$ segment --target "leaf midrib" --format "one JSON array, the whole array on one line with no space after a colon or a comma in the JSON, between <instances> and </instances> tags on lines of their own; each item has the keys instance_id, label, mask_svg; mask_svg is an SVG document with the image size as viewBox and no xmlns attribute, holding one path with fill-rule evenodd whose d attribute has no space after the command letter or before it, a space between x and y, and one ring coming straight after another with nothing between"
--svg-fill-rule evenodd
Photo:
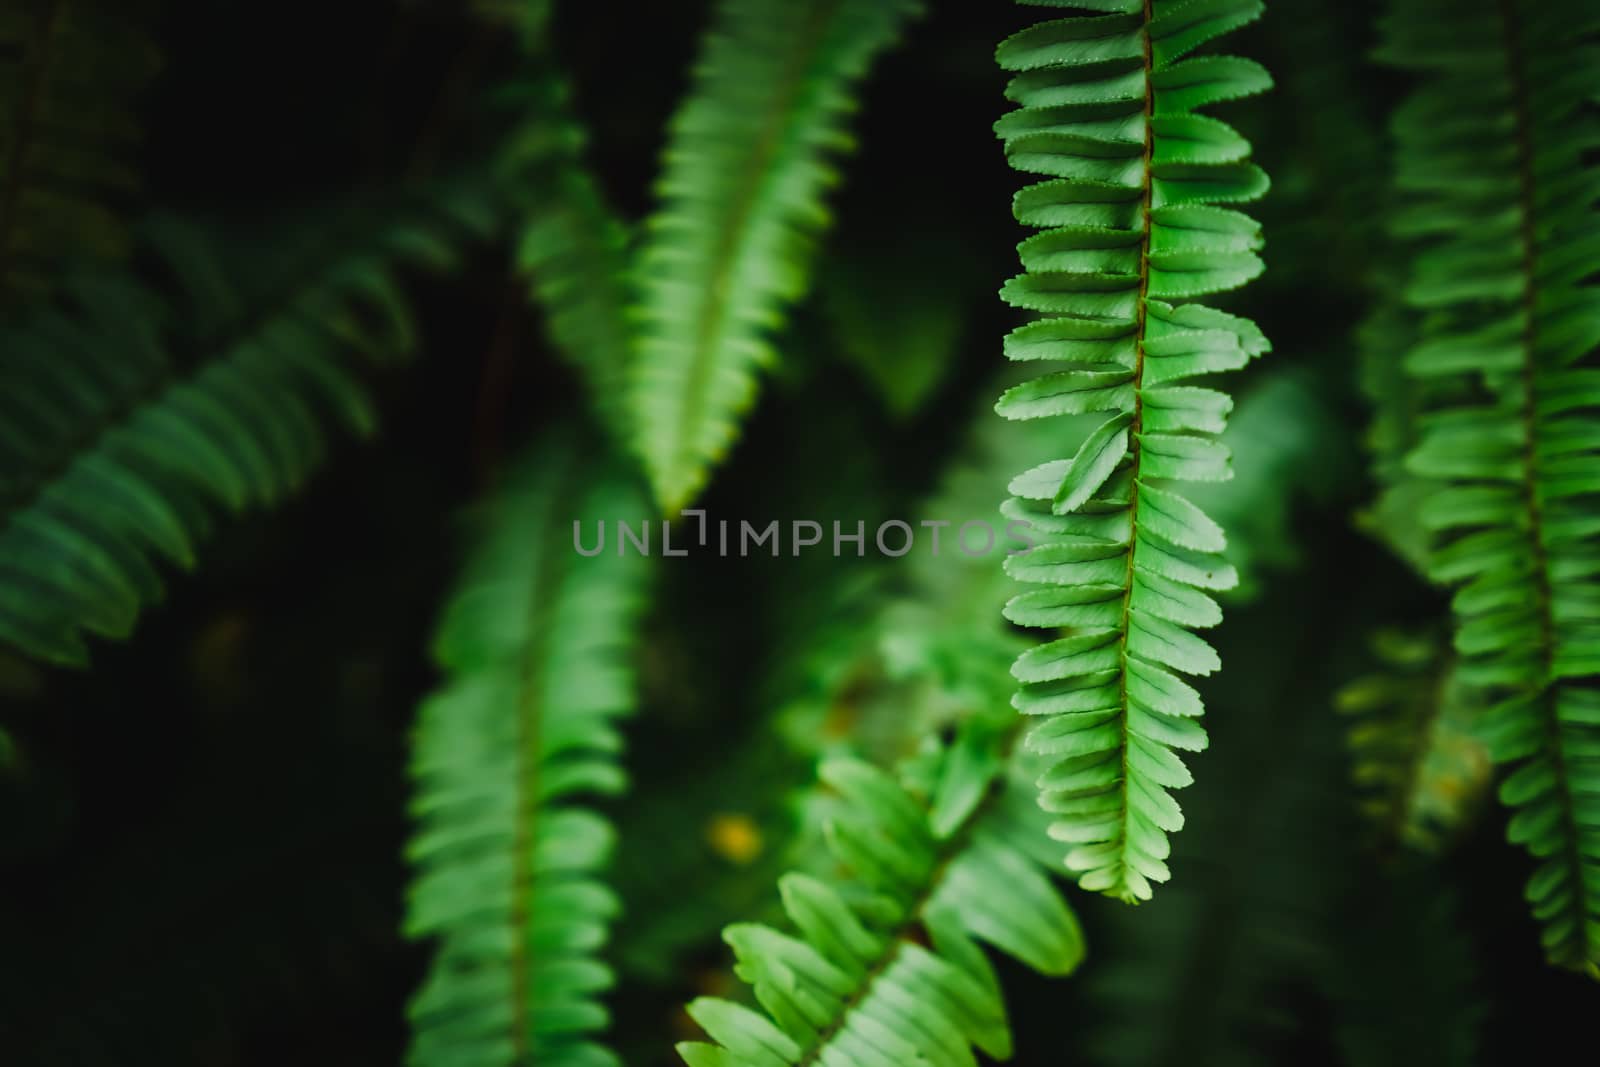
<instances>
[{"instance_id":1,"label":"leaf midrib","mask_svg":"<svg viewBox=\"0 0 1600 1067\"><path fill-rule=\"evenodd\" d=\"M1143 26L1141 30L1144 74L1144 124L1142 218L1139 259L1139 286L1135 323L1135 359L1132 382L1133 410L1128 439L1132 456L1129 511L1129 540L1118 641L1121 662L1119 674L1121 793L1121 826L1119 886L1122 899L1132 900L1127 878L1131 817L1131 791L1129 787L1129 752L1130 740L1128 686L1129 653L1128 644L1136 554L1139 537L1138 514L1140 498L1141 433L1143 400L1142 396L1150 269L1149 258L1152 226L1154 131L1153 47L1148 26L1152 18L1152 0L1143 0Z\"/></svg>"}]
</instances>

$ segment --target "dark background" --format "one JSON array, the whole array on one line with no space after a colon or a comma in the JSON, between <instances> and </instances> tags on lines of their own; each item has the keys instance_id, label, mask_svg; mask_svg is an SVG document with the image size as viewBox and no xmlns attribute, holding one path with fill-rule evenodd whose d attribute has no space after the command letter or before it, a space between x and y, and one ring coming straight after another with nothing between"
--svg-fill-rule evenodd
<instances>
[{"instance_id":1,"label":"dark background","mask_svg":"<svg viewBox=\"0 0 1600 1067\"><path fill-rule=\"evenodd\" d=\"M499 247L479 248L458 277L413 282L425 342L415 363L378 381L385 428L375 445L342 444L308 491L274 514L224 524L198 574L178 578L129 644L97 646L92 673L47 671L0 652L0 720L16 741L15 765L0 775L0 1062L24 1065L390 1064L403 1055L405 1001L427 962L426 948L401 941L406 742L414 706L434 680L425 649L458 553L457 513L528 431L578 399ZM1330 693L1362 669L1371 621L1427 621L1443 604L1347 521L1369 490L1351 477L1294 518L1301 565L1275 575L1267 596L1231 615L1219 639L1227 670L1207 691L1214 748L1197 761L1171 887L1135 913L1071 892L1090 930L1091 960L1075 979L1053 984L1004 967L1021 1064L1444 1062L1440 1018L1481 1024L1481 1063L1530 1063L1533 1034L1582 1050L1594 986L1544 967L1520 891L1530 861L1503 841L1503 814L1494 807L1432 873L1361 846ZM927 492L996 367L1010 314L991 294L1014 269L1013 176L988 127L1005 107L991 46L1035 14L1008 4L942 2L872 74L821 274L925 241L929 276L964 278L960 346L931 402L912 418L889 420L871 387L839 357L813 304L797 312L788 358L706 504L717 514L788 517L771 481L889 515ZM142 103L144 192L130 207L257 224L447 169L491 140L500 120L487 96L515 70L515 44L452 5L349 0L341 3L166 3L148 24L166 65ZM764 674L802 577L776 568L718 560L671 567L648 630L645 709L630 735L635 794L621 805L621 882L631 905L617 948L632 960L666 913L707 897L762 907L768 872L745 872L704 845L699 823L730 805L781 836L784 791L807 781L810 768L767 739ZM1269 63L1283 91L1230 109L1276 181L1267 204L1269 274L1239 302L1276 341L1274 360L1301 364L1351 429L1344 458L1353 467L1362 423L1351 341L1380 239L1363 214L1384 167L1381 117L1405 85L1363 64L1367 6L1285 0L1228 47ZM665 123L685 85L705 4L561 3L556 34L606 191L630 219L645 213ZM724 950L713 938L664 967L629 966L615 998L617 1040L631 1065L667 1062L668 1040L688 1033L678 1003L723 981ZM656 828L676 796L685 811L670 858ZM721 796L684 798L684 782L721 776ZM1379 1052L1357 1052L1368 1022Z\"/></svg>"}]
</instances>

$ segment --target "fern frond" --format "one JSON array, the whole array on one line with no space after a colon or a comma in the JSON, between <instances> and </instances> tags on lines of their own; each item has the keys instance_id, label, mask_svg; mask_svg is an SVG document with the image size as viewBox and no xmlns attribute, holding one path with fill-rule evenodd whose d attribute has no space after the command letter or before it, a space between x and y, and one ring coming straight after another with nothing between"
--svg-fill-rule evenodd
<instances>
[{"instance_id":1,"label":"fern frond","mask_svg":"<svg viewBox=\"0 0 1600 1067\"><path fill-rule=\"evenodd\" d=\"M161 562L189 569L217 511L237 513L274 504L298 487L322 459L328 421L370 434L376 417L357 369L362 360L394 358L411 345L413 335L393 267L409 261L435 265L449 256L461 232L480 232L487 226L475 198L448 199L423 217L394 222L272 291L246 303L211 248L192 233L166 241L174 272L190 291L178 318L154 292L120 279L88 279L73 283L71 306L42 307L7 333L0 380L0 638L34 657L71 666L87 662L86 633L123 639L131 633L140 609L162 596Z\"/></svg>"},{"instance_id":2,"label":"fern frond","mask_svg":"<svg viewBox=\"0 0 1600 1067\"><path fill-rule=\"evenodd\" d=\"M408 936L436 938L439 946L428 976L409 1008L414 1029L409 1064L599 1065L618 1062L589 1038L607 1022L596 996L610 984L610 971L596 957L617 907L614 895L596 877L613 840L609 823L580 802L583 797L617 792L624 782L615 756L622 742L614 721L634 706L629 643L642 600L649 561L638 555L578 556L570 539L571 523L636 515L645 502L629 480L590 458L593 443L556 434L514 468L484 509L482 538L444 615L434 649L448 680L419 710L412 769L417 827L407 853L416 870L405 927Z\"/></svg>"},{"instance_id":3,"label":"fern frond","mask_svg":"<svg viewBox=\"0 0 1600 1067\"><path fill-rule=\"evenodd\" d=\"M60 264L73 259L112 260L125 254L130 242L115 203L136 189L138 179L128 160L139 139L139 126L128 110L158 67L156 53L136 19L137 3L88 0L24 0L0 12L0 302L49 293Z\"/></svg>"},{"instance_id":4,"label":"fern frond","mask_svg":"<svg viewBox=\"0 0 1600 1067\"><path fill-rule=\"evenodd\" d=\"M638 268L640 341L630 396L637 446L662 507L672 513L692 500L737 436L739 418L755 400L758 371L776 358L770 337L808 285L816 237L829 220L824 195L839 180L832 158L850 143L844 125L855 101L855 88L874 58L894 41L904 23L921 6L914 0L753 0L722 0L706 40L690 95L674 119L658 190L660 205L650 220Z\"/></svg>"},{"instance_id":5,"label":"fern frond","mask_svg":"<svg viewBox=\"0 0 1600 1067\"><path fill-rule=\"evenodd\" d=\"M1461 680L1488 701L1484 733L1496 760L1514 765L1499 794L1514 811L1508 836L1539 860L1527 889L1551 962L1600 974L1600 653L1600 363L1600 291L1588 283L1595 261L1600 175L1585 156L1600 139L1600 121L1587 104L1600 92L1600 52L1592 37L1600 23L1592 4L1514 0L1396 0L1384 24L1384 59L1426 75L1418 90L1397 114L1399 227L1423 245L1413 260L1404 297L1421 318L1421 340L1404 356L1407 372L1420 381L1448 383L1457 396L1426 415L1408 469L1438 484L1422 505L1422 520L1441 540L1428 562L1433 579L1453 586Z\"/></svg>"},{"instance_id":6,"label":"fern frond","mask_svg":"<svg viewBox=\"0 0 1600 1067\"><path fill-rule=\"evenodd\" d=\"M996 411L1018 419L1090 414L1099 421L1072 458L1047 463L1015 478L1009 509L1050 540L1006 563L1013 577L1042 587L1012 599L1006 614L1018 624L1067 631L1061 638L1028 651L1015 664L1018 710L1040 718L1029 742L1058 761L1040 783L1043 805L1058 816L1051 833L1074 846L1066 859L1084 887L1131 901L1150 898L1152 881L1167 880L1168 833L1182 827L1182 816L1169 791L1192 780L1176 751L1204 748L1200 697L1178 674L1209 674L1218 667L1216 653L1191 629L1216 625L1222 614L1207 592L1233 587L1238 575L1217 556L1227 543L1222 529L1174 488L1172 483L1229 478L1228 450L1214 440L1233 404L1224 392L1172 382L1242 367L1270 346L1249 321L1199 305L1168 302L1239 287L1261 271L1259 227L1243 213L1216 205L1252 200L1266 189L1266 175L1247 161L1250 145L1229 126L1195 109L1264 90L1271 81L1260 65L1232 57L1188 56L1193 49L1261 14L1260 0L1101 0L1073 5L1112 13L1042 22L1002 42L997 60L1014 74L1006 94L1021 105L996 124L1013 168L1051 178L1016 194L1017 220L1042 230L1019 245L1024 271L1001 292L1009 304L1044 316L1011 332L1004 349L1011 360L1050 360L1063 367L1004 393Z\"/></svg>"},{"instance_id":7,"label":"fern frond","mask_svg":"<svg viewBox=\"0 0 1600 1067\"><path fill-rule=\"evenodd\" d=\"M997 977L975 940L988 943L1045 975L1067 975L1083 957L1083 943L1077 922L1046 873L1054 862L1038 848L1043 838L1030 782L1010 780L994 735L974 727L938 762L924 770L926 788L913 792L889 774L861 761L835 760L824 763L820 776L840 797L828 830L829 845L846 874L821 877L792 872L780 881L784 907L799 936L756 924L731 925L724 934L766 1015L723 1000L702 997L688 1011L717 1044L683 1043L678 1049L690 1067L838 1065L844 1067L914 1064L976 1065L972 1047L1001 1060L1010 1054L1011 1040Z\"/></svg>"},{"instance_id":8,"label":"fern frond","mask_svg":"<svg viewBox=\"0 0 1600 1067\"><path fill-rule=\"evenodd\" d=\"M1362 808L1387 838L1427 852L1437 851L1468 821L1488 787L1489 755L1474 732L1470 695L1458 682L1453 655L1426 636L1385 630L1374 637L1373 648L1383 670L1351 681L1336 694L1337 710L1353 717L1347 735L1355 784L1363 795Z\"/></svg>"}]
</instances>

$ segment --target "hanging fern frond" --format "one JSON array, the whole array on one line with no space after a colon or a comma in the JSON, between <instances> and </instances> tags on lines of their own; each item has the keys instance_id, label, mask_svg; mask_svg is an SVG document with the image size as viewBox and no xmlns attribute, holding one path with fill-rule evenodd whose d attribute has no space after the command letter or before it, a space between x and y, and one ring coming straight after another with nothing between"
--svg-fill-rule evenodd
<instances>
[{"instance_id":1,"label":"hanging fern frond","mask_svg":"<svg viewBox=\"0 0 1600 1067\"><path fill-rule=\"evenodd\" d=\"M856 88L874 58L891 44L919 4L914 0L722 1L706 40L691 93L674 119L658 190L660 205L650 220L638 267L640 341L630 396L637 446L663 509L673 513L693 499L737 436L737 421L755 400L758 372L775 358L771 337L808 285L815 240L829 219L824 196L839 179L832 159L850 143L844 124L855 103Z\"/></svg>"},{"instance_id":2,"label":"hanging fern frond","mask_svg":"<svg viewBox=\"0 0 1600 1067\"><path fill-rule=\"evenodd\" d=\"M755 924L730 925L724 936L735 951L738 975L752 985L765 1015L724 1000L702 997L687 1009L717 1044L683 1043L678 1049L690 1067L837 1065L841 1067L924 1064L975 1065L974 1046L990 1057L1006 1059L1012 1044L997 976L976 941L986 942L1045 975L1069 974L1084 956L1080 927L1047 873L1054 864L1045 843L1030 781L1009 776L1001 746L1004 736L974 720L947 752L909 771L905 784L867 763L840 759L822 764L821 780L838 794L838 805L827 827L829 844L844 873L787 875L779 882L785 909L798 935Z\"/></svg>"},{"instance_id":3,"label":"hanging fern frond","mask_svg":"<svg viewBox=\"0 0 1600 1067\"><path fill-rule=\"evenodd\" d=\"M231 285L222 257L195 233L168 230L164 250L186 295L175 312L155 292L124 280L90 278L72 283L70 304L43 306L6 332L0 380L0 638L37 658L70 666L87 663L86 633L120 639L130 635L141 608L162 596L161 561L189 570L217 512L237 513L274 504L298 487L323 458L329 421L368 435L376 417L358 369L362 362L390 360L411 348L414 333L393 268L399 263L445 264L461 236L488 228L478 197L469 195L433 201L426 214L389 222L314 265L277 278L271 287Z\"/></svg>"},{"instance_id":4,"label":"hanging fern frond","mask_svg":"<svg viewBox=\"0 0 1600 1067\"><path fill-rule=\"evenodd\" d=\"M1429 852L1438 851L1466 824L1486 792L1489 778L1489 755L1474 732L1471 694L1459 683L1453 655L1427 636L1386 630L1374 636L1373 651L1383 670L1351 681L1336 694L1337 709L1353 718L1347 734L1355 785L1363 793L1362 808L1379 828L1383 838Z\"/></svg>"},{"instance_id":5,"label":"hanging fern frond","mask_svg":"<svg viewBox=\"0 0 1600 1067\"><path fill-rule=\"evenodd\" d=\"M113 260L125 254L130 242L116 204L137 189L137 178L130 161L139 139L139 127L129 110L158 67L156 55L136 17L139 5L125 0L21 0L0 13L0 303L45 295L53 287L59 267L68 260Z\"/></svg>"},{"instance_id":6,"label":"hanging fern frond","mask_svg":"<svg viewBox=\"0 0 1600 1067\"><path fill-rule=\"evenodd\" d=\"M417 1067L458 1063L590 1067L618 1062L590 1038L607 1023L597 995L611 984L610 970L596 957L617 907L614 895L595 875L609 851L613 831L581 798L616 793L623 785L616 720L634 707L630 638L643 602L649 561L638 554L579 556L571 539L572 524L637 515L646 502L630 479L594 460L594 442L557 433L525 456L484 506L482 537L441 623L434 650L448 680L419 710L412 769L417 827L407 853L416 870L406 923L408 936L438 939L430 973L410 1006L413 1038L407 1062Z\"/></svg>"},{"instance_id":7,"label":"hanging fern frond","mask_svg":"<svg viewBox=\"0 0 1600 1067\"><path fill-rule=\"evenodd\" d=\"M548 331L559 353L582 375L596 413L620 447L628 444L625 373L632 353L633 327L629 317L628 232L585 164L586 133L573 113L570 87L545 36L549 4L519 2L501 16L514 21L524 39L528 70L503 93L507 105L516 107L522 115L499 150L496 178L520 226L516 254L517 268L531 281L531 296L545 313Z\"/></svg>"},{"instance_id":8,"label":"hanging fern frond","mask_svg":"<svg viewBox=\"0 0 1600 1067\"><path fill-rule=\"evenodd\" d=\"M1006 613L1017 624L1066 631L1059 639L1027 651L1015 664L1018 710L1039 718L1029 743L1057 761L1040 783L1043 805L1058 816L1050 832L1073 846L1066 859L1084 887L1134 902L1151 897L1151 882L1167 880L1168 833L1181 828L1183 815L1169 793L1192 779L1176 751L1204 748L1200 697L1178 674L1208 675L1220 665L1212 648L1191 631L1220 622L1220 609L1207 593L1236 585L1238 575L1218 556L1227 543L1222 528L1174 488L1176 482L1219 481L1230 477L1228 450L1215 440L1233 404L1226 393L1176 382L1242 367L1270 346L1252 322L1204 306L1171 302L1242 286L1261 271L1259 227L1243 213L1216 205L1255 199L1268 181L1247 159L1251 146L1229 126L1195 109L1265 90L1271 79L1258 64L1234 57L1189 56L1194 49L1260 15L1260 0L1101 0L1071 5L1112 13L1040 22L999 46L999 65L1014 73L1006 94L1021 106L996 124L1013 168L1051 178L1019 191L1013 204L1019 222L1042 230L1019 245L1024 271L1001 292L1008 303L1043 316L1008 335L1004 350L1012 360L1053 362L1061 368L1005 392L996 410L1011 419L1093 414L1098 422L1071 459L1049 462L1015 478L1008 510L1050 540L1006 564L1014 578L1042 587L1013 598Z\"/></svg>"},{"instance_id":9,"label":"hanging fern frond","mask_svg":"<svg viewBox=\"0 0 1600 1067\"><path fill-rule=\"evenodd\" d=\"M1403 356L1409 375L1451 386L1451 401L1425 413L1408 469L1438 485L1422 504L1421 518L1440 540L1428 559L1432 578L1453 587L1460 680L1488 702L1483 731L1496 760L1514 767L1499 793L1513 812L1508 835L1539 861L1526 890L1551 962L1600 975L1600 629L1600 290L1592 285L1600 223L1600 173L1585 157L1600 140L1600 121L1588 103L1600 93L1600 11L1583 2L1396 0L1384 24L1384 59L1424 73L1423 83L1396 115L1401 231L1419 241L1404 296L1422 322L1419 343Z\"/></svg>"}]
</instances>

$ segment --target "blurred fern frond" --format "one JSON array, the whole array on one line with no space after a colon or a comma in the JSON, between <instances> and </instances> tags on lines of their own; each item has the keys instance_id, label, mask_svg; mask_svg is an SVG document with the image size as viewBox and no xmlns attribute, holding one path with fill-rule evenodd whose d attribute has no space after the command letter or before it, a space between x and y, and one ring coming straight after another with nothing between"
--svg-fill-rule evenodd
<instances>
[{"instance_id":1,"label":"blurred fern frond","mask_svg":"<svg viewBox=\"0 0 1600 1067\"><path fill-rule=\"evenodd\" d=\"M1375 496L1356 517L1356 523L1380 541L1425 580L1428 574L1428 560L1434 539L1420 520L1421 505L1432 489L1429 481L1408 468L1407 459L1419 440L1422 416L1438 388L1409 376L1396 354L1409 350L1417 341L1417 324L1394 293L1398 280L1376 295L1374 307L1355 333L1359 358L1359 384L1372 410L1365 438L1369 469L1377 490Z\"/></svg>"},{"instance_id":2,"label":"blurred fern frond","mask_svg":"<svg viewBox=\"0 0 1600 1067\"><path fill-rule=\"evenodd\" d=\"M951 748L909 772L903 781L867 763L845 759L824 762L821 780L838 794L826 831L840 870L819 877L795 872L779 880L785 910L799 936L756 924L734 924L724 932L738 959L736 970L752 987L765 1015L723 1000L701 997L687 1010L717 1044L683 1043L679 1052L691 1067L754 1063L786 1067L822 1063L851 1067L923 1063L975 1066L974 1046L993 1058L1008 1058L1012 1041L997 977L976 941L986 942L1045 975L1065 975L1083 958L1082 932L1047 873L1054 866L1028 780L1008 774L1000 735L975 720Z\"/></svg>"},{"instance_id":3,"label":"blurred fern frond","mask_svg":"<svg viewBox=\"0 0 1600 1067\"><path fill-rule=\"evenodd\" d=\"M1429 637L1387 630L1376 635L1372 645L1383 670L1351 681L1336 694L1337 708L1353 718L1347 733L1354 782L1363 795L1362 809L1380 827L1384 838L1430 852L1439 850L1466 824L1489 786L1489 755L1474 732L1470 693L1461 686L1455 670L1455 657Z\"/></svg>"},{"instance_id":4,"label":"blurred fern frond","mask_svg":"<svg viewBox=\"0 0 1600 1067\"><path fill-rule=\"evenodd\" d=\"M1600 173L1588 157L1600 136L1591 102L1600 92L1600 11L1584 2L1395 0L1384 23L1383 59L1421 74L1421 85L1397 113L1399 228L1418 242L1403 295L1420 323L1419 342L1404 355L1406 371L1421 383L1444 382L1451 394L1425 414L1407 469L1433 482L1420 516L1437 541L1428 561L1430 577L1453 588L1460 680L1488 702L1483 731L1496 760L1514 767L1500 794L1513 812L1508 836L1539 860L1526 890L1550 961L1600 976L1600 640L1600 361L1600 293L1591 282L1600 216Z\"/></svg>"},{"instance_id":5,"label":"blurred fern frond","mask_svg":"<svg viewBox=\"0 0 1600 1067\"><path fill-rule=\"evenodd\" d=\"M139 3L98 0L23 0L0 11L0 304L44 296L55 286L60 268L70 261L108 261L123 257L131 244L118 207L139 185L133 159L141 132L130 109L159 66L156 53L138 20Z\"/></svg>"},{"instance_id":6,"label":"blurred fern frond","mask_svg":"<svg viewBox=\"0 0 1600 1067\"><path fill-rule=\"evenodd\" d=\"M405 933L438 941L432 968L409 1008L414 1033L407 1062L419 1067L457 1063L594 1065L618 1062L590 1038L608 1019L596 996L611 984L611 971L596 957L618 905L614 893L596 877L612 845L611 825L582 800L622 788L617 720L634 702L630 640L644 597L649 561L639 555L578 555L570 526L639 514L645 500L628 478L593 458L591 441L555 434L523 458L484 507L483 534L440 625L434 650L448 680L419 710L412 765L416 828L407 852L415 869Z\"/></svg>"},{"instance_id":7,"label":"blurred fern frond","mask_svg":"<svg viewBox=\"0 0 1600 1067\"><path fill-rule=\"evenodd\" d=\"M915 0L819 0L815 3L727 0L719 4L699 61L692 90L673 121L658 188L659 206L649 221L637 268L639 348L629 395L637 446L663 509L672 513L693 500L738 435L738 420L755 400L758 372L776 358L770 337L807 287L816 238L829 220L824 194L839 181L833 158L850 143L844 124L855 104L857 86L874 58L892 43L919 5Z\"/></svg>"},{"instance_id":8,"label":"blurred fern frond","mask_svg":"<svg viewBox=\"0 0 1600 1067\"><path fill-rule=\"evenodd\" d=\"M1013 169L1050 179L1020 190L1013 203L1018 222L1041 230L1018 246L1024 272L1004 285L1003 299L1041 317L1006 336L1008 359L1051 362L1058 368L1005 392L995 410L1015 420L1092 414L1098 423L1072 457L1035 467L1010 482L1016 505L1046 542L1005 564L1014 578L1034 586L1006 606L1011 621L1062 635L1025 652L1013 666L1019 711L1039 718L1029 742L1055 761L1040 783L1042 804L1057 816L1050 833L1071 846L1066 860L1084 887L1129 901L1145 900L1168 877L1169 836L1184 820L1170 792L1193 781L1178 753L1206 746L1200 695L1178 675L1209 675L1221 665L1217 653L1192 631L1220 623L1221 609L1208 593L1236 586L1237 572L1220 558L1225 531L1174 486L1229 479L1229 451L1215 439L1233 406L1227 393L1173 382L1243 367L1270 347L1260 330L1246 319L1197 304L1168 303L1240 287L1262 272L1260 226L1243 213L1219 205L1251 201L1266 191L1267 178L1248 158L1252 147L1235 129L1197 109L1268 89L1269 74L1248 60L1188 53L1261 15L1260 0L1106 0L1076 5L1112 14L1043 21L1003 41L996 57L1012 76L1006 95L1020 105L995 125Z\"/></svg>"},{"instance_id":9,"label":"blurred fern frond","mask_svg":"<svg viewBox=\"0 0 1600 1067\"><path fill-rule=\"evenodd\" d=\"M309 265L292 255L267 285L235 283L234 277L255 277L269 257L262 251L229 270L226 257L197 231L169 225L159 231L163 255L184 294L171 303L150 287L117 277L87 277L72 283L70 301L40 307L6 331L0 413L0 638L37 658L70 666L87 663L86 634L125 639L142 608L162 596L161 562L190 569L218 511L237 513L274 504L301 485L325 452L327 422L343 423L361 435L373 432L376 412L357 368L364 362L390 360L410 350L414 332L395 270L400 264L448 265L461 238L487 229L484 205L476 195L452 195L430 203L427 212L390 219ZM320 238L291 244L295 251L326 253Z\"/></svg>"},{"instance_id":10,"label":"blurred fern frond","mask_svg":"<svg viewBox=\"0 0 1600 1067\"><path fill-rule=\"evenodd\" d=\"M582 377L596 414L620 448L632 442L626 421L626 372L632 357L634 334L630 311L628 228L612 209L585 161L587 133L573 112L570 86L548 38L548 4L517 2L498 14L516 27L523 41L524 69L502 92L502 103L517 110L519 117L499 147L496 176L517 225L516 264L531 283L531 295L546 316L547 328L557 350Z\"/></svg>"}]
</instances>

